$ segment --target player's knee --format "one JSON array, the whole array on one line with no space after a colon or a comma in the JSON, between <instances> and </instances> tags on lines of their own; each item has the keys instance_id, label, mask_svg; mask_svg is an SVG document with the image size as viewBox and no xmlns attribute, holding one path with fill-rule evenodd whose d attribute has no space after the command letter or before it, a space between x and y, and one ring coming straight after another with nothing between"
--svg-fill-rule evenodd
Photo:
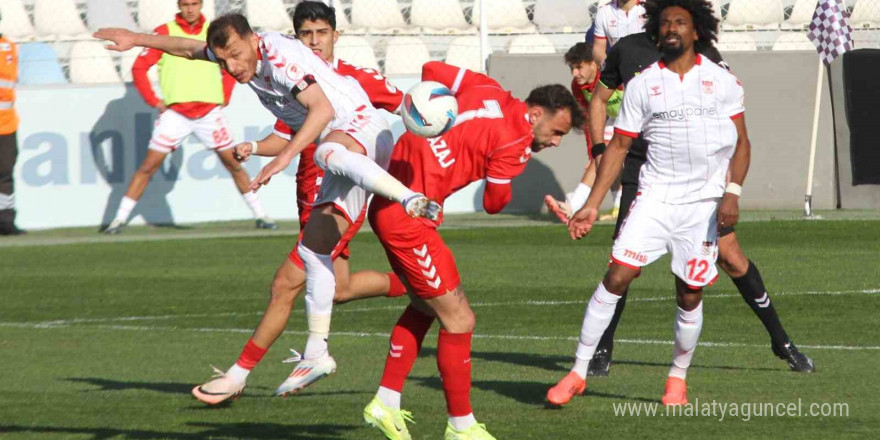
<instances>
[{"instance_id":1,"label":"player's knee","mask_svg":"<svg viewBox=\"0 0 880 440\"><path fill-rule=\"evenodd\" d=\"M329 159L335 154L339 154L343 155L349 151L341 144L334 142L325 142L317 148L314 154L314 161L320 168L326 171L330 165Z\"/></svg>"},{"instance_id":2,"label":"player's knee","mask_svg":"<svg viewBox=\"0 0 880 440\"><path fill-rule=\"evenodd\" d=\"M345 285L337 284L333 300L334 304L342 304L347 302L353 299L353 293L350 286Z\"/></svg>"},{"instance_id":3,"label":"player's knee","mask_svg":"<svg viewBox=\"0 0 880 440\"><path fill-rule=\"evenodd\" d=\"M749 261L738 246L733 247L719 247L718 265L732 278L739 278L743 276L747 273L749 265Z\"/></svg>"},{"instance_id":4,"label":"player's knee","mask_svg":"<svg viewBox=\"0 0 880 440\"><path fill-rule=\"evenodd\" d=\"M135 172L143 175L150 177L157 171L160 164L142 163Z\"/></svg>"},{"instance_id":5,"label":"player's knee","mask_svg":"<svg viewBox=\"0 0 880 440\"><path fill-rule=\"evenodd\" d=\"M300 289L301 283L298 283L290 277L284 274L279 271L273 280L270 289L271 301L275 302L279 302L292 305L298 294Z\"/></svg>"},{"instance_id":6,"label":"player's knee","mask_svg":"<svg viewBox=\"0 0 880 440\"><path fill-rule=\"evenodd\" d=\"M243 168L240 163L236 162L233 162L223 161L223 163L228 172L232 174L238 173L243 171Z\"/></svg>"},{"instance_id":7,"label":"player's knee","mask_svg":"<svg viewBox=\"0 0 880 440\"><path fill-rule=\"evenodd\" d=\"M603 280L603 283L605 287L609 292L617 294L624 294L633 278L631 275L620 270L615 270L613 268L607 272Z\"/></svg>"}]
</instances>

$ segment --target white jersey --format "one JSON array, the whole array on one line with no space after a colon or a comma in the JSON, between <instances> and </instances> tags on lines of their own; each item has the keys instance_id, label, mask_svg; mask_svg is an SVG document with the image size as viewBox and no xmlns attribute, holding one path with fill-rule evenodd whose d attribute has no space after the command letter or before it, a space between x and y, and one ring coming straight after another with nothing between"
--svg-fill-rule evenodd
<instances>
[{"instance_id":1,"label":"white jersey","mask_svg":"<svg viewBox=\"0 0 880 440\"><path fill-rule=\"evenodd\" d=\"M645 16L646 11L641 1L640 1L627 12L619 7L620 0L613 0L599 7L594 19L595 26L594 33L595 38L600 39L606 39L608 48L612 47L617 41L626 36L644 31Z\"/></svg>"},{"instance_id":2,"label":"white jersey","mask_svg":"<svg viewBox=\"0 0 880 440\"><path fill-rule=\"evenodd\" d=\"M296 95L314 81L319 85L335 110L335 116L323 133L322 137L334 128L337 122L348 121L358 111L374 111L367 94L357 82L337 73L330 64L326 62L296 39L276 32L257 33L259 41L256 73L248 85L258 96L262 104L278 119L295 131L299 130L305 121L307 109L295 99ZM208 50L208 56L213 59L213 54Z\"/></svg>"},{"instance_id":3,"label":"white jersey","mask_svg":"<svg viewBox=\"0 0 880 440\"><path fill-rule=\"evenodd\" d=\"M675 204L689 203L704 199L721 197L724 191L729 162L735 149L737 134L733 121L744 114L744 91L738 80L727 70L697 55L695 66L682 77L666 68L662 61L652 64L628 83L621 110L615 126L615 133L635 138L641 132L648 145L647 161L640 171L639 188L641 195L664 203Z\"/></svg>"}]
</instances>

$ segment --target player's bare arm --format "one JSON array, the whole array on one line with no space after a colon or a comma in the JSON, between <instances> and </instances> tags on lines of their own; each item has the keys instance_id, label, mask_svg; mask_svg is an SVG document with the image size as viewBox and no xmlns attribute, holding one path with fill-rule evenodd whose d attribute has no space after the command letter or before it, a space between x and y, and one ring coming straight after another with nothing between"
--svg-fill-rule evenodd
<instances>
[{"instance_id":1,"label":"player's bare arm","mask_svg":"<svg viewBox=\"0 0 880 440\"><path fill-rule=\"evenodd\" d=\"M605 62L607 45L607 39L603 38L595 38L593 44L593 51L592 49L593 58L596 62L599 67L601 68Z\"/></svg>"},{"instance_id":2,"label":"player's bare arm","mask_svg":"<svg viewBox=\"0 0 880 440\"><path fill-rule=\"evenodd\" d=\"M615 133L605 152L603 160L599 163L596 180L591 193L585 204L572 218L569 224L569 232L572 239L580 239L589 234L598 216L598 211L600 204L620 173L627 153L634 139Z\"/></svg>"},{"instance_id":3,"label":"player's bare arm","mask_svg":"<svg viewBox=\"0 0 880 440\"><path fill-rule=\"evenodd\" d=\"M604 133L607 116L607 104L613 94L614 90L607 88L600 80L595 88L593 96L589 104L590 108L588 113L590 116L589 123L590 135L593 140L595 160L597 161L597 165L601 163L602 153L595 150L595 144L604 143Z\"/></svg>"},{"instance_id":4,"label":"player's bare arm","mask_svg":"<svg viewBox=\"0 0 880 440\"><path fill-rule=\"evenodd\" d=\"M233 149L233 157L240 162L245 162L249 159L251 155L256 155L266 157L274 157L280 154L288 144L289 141L273 133L259 141L255 141L257 145L257 151L254 153L254 147L252 142L243 142L236 145Z\"/></svg>"},{"instance_id":5,"label":"player's bare arm","mask_svg":"<svg viewBox=\"0 0 880 440\"><path fill-rule=\"evenodd\" d=\"M96 38L111 41L106 47L107 49L122 52L135 47L146 47L156 49L172 55L195 60L207 60L205 52L206 42L193 39L133 32L123 28L103 28L92 34Z\"/></svg>"},{"instance_id":6,"label":"player's bare arm","mask_svg":"<svg viewBox=\"0 0 880 440\"><path fill-rule=\"evenodd\" d=\"M741 186L744 182L750 165L750 152L751 148L747 133L744 115L733 120L738 136L736 147L729 166L730 183ZM731 192L726 191L721 201L717 215L719 227L726 227L735 226L738 221L738 203L740 196Z\"/></svg>"},{"instance_id":7,"label":"player's bare arm","mask_svg":"<svg viewBox=\"0 0 880 440\"><path fill-rule=\"evenodd\" d=\"M322 132L335 115L333 107L318 83L312 83L296 95L296 100L306 108L308 113L302 126L277 156L261 170L252 182L250 188L256 192L260 186L268 183L271 177L283 171L298 154L319 137Z\"/></svg>"}]
</instances>

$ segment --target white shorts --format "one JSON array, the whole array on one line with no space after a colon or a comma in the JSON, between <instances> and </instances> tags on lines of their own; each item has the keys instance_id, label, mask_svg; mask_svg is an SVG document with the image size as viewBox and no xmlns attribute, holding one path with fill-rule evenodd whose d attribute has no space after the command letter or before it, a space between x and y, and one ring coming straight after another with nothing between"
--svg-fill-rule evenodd
<instances>
[{"instance_id":1,"label":"white shorts","mask_svg":"<svg viewBox=\"0 0 880 440\"><path fill-rule=\"evenodd\" d=\"M207 148L217 151L227 150L233 147L233 142L226 119L218 105L200 119L190 119L171 109L161 113L157 119L149 145L149 149L165 153L170 153L176 150L186 137L193 133Z\"/></svg>"},{"instance_id":2,"label":"white shorts","mask_svg":"<svg viewBox=\"0 0 880 440\"><path fill-rule=\"evenodd\" d=\"M710 285L719 277L715 264L718 253L716 215L719 199L709 199L687 204L668 204L639 196L633 202L630 210L623 222L619 233L614 242L611 256L612 262L638 270L656 260L668 252L672 254L671 269L674 275L694 289Z\"/></svg>"},{"instance_id":3,"label":"white shorts","mask_svg":"<svg viewBox=\"0 0 880 440\"><path fill-rule=\"evenodd\" d=\"M385 118L375 108L370 107L361 111L355 112L350 119L333 121L325 132L343 131L356 140L362 147L366 156L375 162L383 169L387 170L394 145L393 135ZM346 177L326 172L321 183L320 193L314 206L331 203L343 212L351 224L358 218L368 199L371 194ZM320 162L316 157L316 164Z\"/></svg>"}]
</instances>

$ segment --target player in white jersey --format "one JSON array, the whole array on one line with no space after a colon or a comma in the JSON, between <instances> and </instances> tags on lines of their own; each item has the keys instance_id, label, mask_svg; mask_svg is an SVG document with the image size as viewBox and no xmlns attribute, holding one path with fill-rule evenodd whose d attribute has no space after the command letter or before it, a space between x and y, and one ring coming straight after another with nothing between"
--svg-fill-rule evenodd
<instances>
[{"instance_id":1,"label":"player in white jersey","mask_svg":"<svg viewBox=\"0 0 880 440\"><path fill-rule=\"evenodd\" d=\"M642 0L613 0L599 7L594 18L594 30L593 57L600 67L604 64L607 52L615 43L625 36L644 31L644 20L645 8Z\"/></svg>"},{"instance_id":2,"label":"player in white jersey","mask_svg":"<svg viewBox=\"0 0 880 440\"><path fill-rule=\"evenodd\" d=\"M639 180L639 192L613 246L609 270L593 295L586 310L572 371L547 393L550 403L561 405L584 391L586 371L601 337L611 320L617 303L642 268L668 252L672 254L672 271L676 279L678 312L675 324L674 361L667 378L663 405L682 405L687 403L686 376L702 327L702 289L716 280L717 234L719 227L733 226L738 218L738 199L749 165L750 146L744 120L743 89L734 76L721 67L703 58L697 52L716 38L718 20L712 15L711 5L706 0L655 0L647 3L647 29L656 29L662 58L629 82L613 137L599 166L596 185L585 205L571 220L569 230L572 239L580 239L589 233L597 217L599 204L619 172L633 139L641 132L650 146ZM731 182L724 186L727 175Z\"/></svg>"},{"instance_id":3,"label":"player in white jersey","mask_svg":"<svg viewBox=\"0 0 880 440\"><path fill-rule=\"evenodd\" d=\"M305 372L306 383L334 371L337 364L329 354L327 342L336 283L332 255L344 233L358 216L371 192L402 204L410 216L437 219L440 213L440 205L409 189L385 171L393 148L393 138L386 121L372 106L365 92L357 83L336 73L330 65L294 38L275 33L254 33L244 15L230 14L214 19L208 30L207 43L189 39L135 33L122 29L100 29L94 37L114 42L107 49L123 51L136 46L149 47L182 57L215 61L240 83L247 84L258 96L264 107L296 132L288 144L253 180L251 188L256 190L289 165L292 159L316 139L318 144L314 157L317 164L326 171L321 190L297 251L306 269L306 311L308 316L309 336L298 368ZM225 375L246 377L246 372L235 364Z\"/></svg>"}]
</instances>

